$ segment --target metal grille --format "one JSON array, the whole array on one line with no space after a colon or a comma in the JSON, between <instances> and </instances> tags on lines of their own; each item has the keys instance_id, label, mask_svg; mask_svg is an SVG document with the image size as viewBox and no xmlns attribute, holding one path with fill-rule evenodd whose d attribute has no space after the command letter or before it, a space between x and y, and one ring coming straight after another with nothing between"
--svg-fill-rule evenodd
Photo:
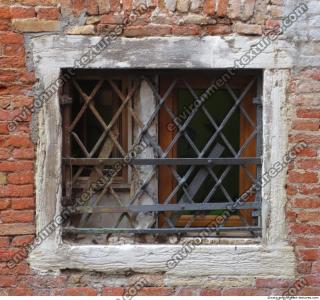
<instances>
[{"instance_id":1,"label":"metal grille","mask_svg":"<svg viewBox=\"0 0 320 300\"><path fill-rule=\"evenodd\" d=\"M221 74L216 72L183 71L128 71L124 72L104 71L79 71L72 83L64 86L61 101L63 121L63 205L73 210L73 216L64 225L64 234L75 235L100 234L113 235L149 235L157 236L165 234L197 235L219 219L261 176L262 132L261 82L259 74L242 71L202 102L201 96ZM258 191L217 226L211 227L213 237L228 233L231 237L244 233L255 236L260 234L261 195ZM81 196L91 189L90 196L85 202ZM184 102L193 103L187 110ZM121 166L114 171L116 162Z\"/></svg>"}]
</instances>

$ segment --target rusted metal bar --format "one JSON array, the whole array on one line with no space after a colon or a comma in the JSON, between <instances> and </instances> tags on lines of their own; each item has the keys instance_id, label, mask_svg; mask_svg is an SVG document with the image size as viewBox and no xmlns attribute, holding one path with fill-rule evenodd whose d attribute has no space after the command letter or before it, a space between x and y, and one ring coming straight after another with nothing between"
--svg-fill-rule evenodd
<instances>
[{"instance_id":1,"label":"rusted metal bar","mask_svg":"<svg viewBox=\"0 0 320 300\"><path fill-rule=\"evenodd\" d=\"M96 207L87 206L79 207L69 207L70 210L80 213L113 213L136 212L153 212L176 211L206 211L226 209L232 209L232 203L228 202L223 203L197 203L165 204L143 205L134 205L119 207L110 207L106 206ZM241 209L257 209L260 207L258 202L248 202L241 205Z\"/></svg>"},{"instance_id":2,"label":"rusted metal bar","mask_svg":"<svg viewBox=\"0 0 320 300\"><path fill-rule=\"evenodd\" d=\"M63 108L62 107L63 123L63 157L71 157L71 137L69 133L69 128L71 123L72 111L72 88L70 83L66 83L63 88L62 102ZM64 171L64 175L65 197L66 201L65 204L71 204L72 190L72 166L64 164L63 167Z\"/></svg>"},{"instance_id":3,"label":"rusted metal bar","mask_svg":"<svg viewBox=\"0 0 320 300\"><path fill-rule=\"evenodd\" d=\"M254 164L261 165L262 161L261 158L255 157L246 157L244 158L167 158L135 159L131 159L129 164L136 165L197 165L243 165ZM122 162L122 159L116 158L103 159L101 158L62 158L65 162L71 165L78 166L91 166L112 165L118 162Z\"/></svg>"},{"instance_id":4,"label":"rusted metal bar","mask_svg":"<svg viewBox=\"0 0 320 300\"><path fill-rule=\"evenodd\" d=\"M81 228L67 227L63 229L63 233L86 234L102 234L113 233L111 234L120 233L145 234L160 234L181 233L197 233L207 231L209 227L200 227L178 228L149 228L145 229L123 228ZM258 232L261 231L261 228L257 226L245 226L241 227L212 227L209 229L213 232L224 232L241 231L245 232L250 231Z\"/></svg>"}]
</instances>

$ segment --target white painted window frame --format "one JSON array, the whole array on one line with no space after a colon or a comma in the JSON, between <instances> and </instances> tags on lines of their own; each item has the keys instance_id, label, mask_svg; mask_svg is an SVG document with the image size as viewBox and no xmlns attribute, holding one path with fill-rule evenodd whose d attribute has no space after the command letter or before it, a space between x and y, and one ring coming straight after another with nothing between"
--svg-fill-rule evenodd
<instances>
[{"instance_id":1,"label":"white painted window frame","mask_svg":"<svg viewBox=\"0 0 320 300\"><path fill-rule=\"evenodd\" d=\"M216 240L212 243L197 246L187 259L180 262L175 268L168 270L166 263L174 253L181 249L181 245L160 244L118 245L83 245L71 244L62 240L60 227L29 255L31 267L42 272L58 272L63 269L76 269L116 273L128 271L152 273L157 272L164 272L168 279L192 276L247 276L253 278L257 276L293 278L295 268L295 258L293 248L286 242L285 208L286 200L285 185L286 169L262 189L263 202L262 209L262 239ZM119 38L86 67L89 68L139 68L218 69L233 68L235 60L240 58L253 45L259 42L259 37L246 37L235 35L221 37L215 36L202 38L194 37L152 37L137 39ZM290 47L285 41L277 41L245 67L249 69L263 69L263 173L284 156L288 148L286 93L289 77L289 71L293 63ZM61 163L62 129L58 93L56 93L45 103L36 116L38 137L36 167L36 217L37 233L61 212ZM73 68L75 59L80 58L88 47L100 42L98 37L48 35L32 37L30 44L35 72L43 90L58 78L62 68Z\"/></svg>"}]
</instances>

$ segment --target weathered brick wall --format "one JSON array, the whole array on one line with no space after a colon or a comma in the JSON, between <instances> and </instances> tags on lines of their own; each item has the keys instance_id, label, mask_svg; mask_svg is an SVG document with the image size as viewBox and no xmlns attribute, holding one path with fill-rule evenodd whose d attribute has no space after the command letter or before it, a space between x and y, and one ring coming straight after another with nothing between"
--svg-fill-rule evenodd
<instances>
[{"instance_id":1,"label":"weathered brick wall","mask_svg":"<svg viewBox=\"0 0 320 300\"><path fill-rule=\"evenodd\" d=\"M35 232L34 169L35 150L29 119L19 125L15 132L9 132L7 123L18 114L22 106L33 103L32 89L36 79L27 64L24 40L29 34L59 32L69 34L81 34L98 35L112 29L116 24L121 23L125 15L137 4L146 2L148 10L131 25L126 28L123 35L129 37L180 35L222 35L234 32L246 35L258 35L278 24L278 20L283 16L285 3L281 0L192 0L150 0L142 1L121 0L0 0L0 294L19 295L121 295L125 287L135 282L137 275L117 276L84 273L79 271L67 271L58 276L50 275L37 275L24 261L12 269L6 268L6 263L24 244L32 241ZM288 93L288 109L291 115L289 140L292 145L303 139L309 145L289 167L287 185L288 202L287 209L288 239L295 247L297 263L296 278L304 277L309 284L299 293L305 295L320 295L320 174L320 68L308 68L301 70L292 70L290 86ZM159 274L144 276L149 279L153 286L143 288L138 294L145 295L271 295L279 295L294 283L294 280L257 278L255 282L243 280L221 282L209 289L200 287L166 286L164 278ZM319 21L320 7L318 1L310 1L310 6L316 16L306 25L316 27L306 35L302 33L306 45L305 56L311 56L320 49Z\"/></svg>"}]
</instances>

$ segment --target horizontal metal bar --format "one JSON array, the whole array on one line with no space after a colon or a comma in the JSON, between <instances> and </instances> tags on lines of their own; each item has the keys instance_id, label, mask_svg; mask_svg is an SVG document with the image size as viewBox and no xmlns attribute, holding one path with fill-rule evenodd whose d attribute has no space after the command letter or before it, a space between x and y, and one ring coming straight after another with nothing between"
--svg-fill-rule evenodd
<instances>
[{"instance_id":1,"label":"horizontal metal bar","mask_svg":"<svg viewBox=\"0 0 320 300\"><path fill-rule=\"evenodd\" d=\"M79 207L68 207L69 210L80 213L114 213L137 212L154 212L177 211L206 211L226 209L231 209L233 204L228 202L226 203L198 203L188 204L190 203L182 204L166 204L144 205L134 205L126 207L110 207L106 206L94 207L85 206ZM254 202L248 202L241 205L238 209L260 209L262 203Z\"/></svg>"},{"instance_id":2,"label":"horizontal metal bar","mask_svg":"<svg viewBox=\"0 0 320 300\"><path fill-rule=\"evenodd\" d=\"M149 228L145 229L123 228L83 228L65 227L63 230L64 233L85 234L92 234L123 233L146 234L159 234L182 233L193 233L207 231L209 227L203 227L181 228ZM218 228L214 227L210 227L212 232L240 231L253 232L261 231L261 228L256 226L244 226L242 227L220 227Z\"/></svg>"},{"instance_id":3,"label":"horizontal metal bar","mask_svg":"<svg viewBox=\"0 0 320 300\"><path fill-rule=\"evenodd\" d=\"M133 165L246 165L250 164L261 165L262 163L262 159L257 157L245 157L243 158L164 158L142 159L133 159L127 162L128 164ZM72 165L80 166L113 165L118 162L121 163L124 159L114 158L108 158L104 159L96 158L63 158L63 161Z\"/></svg>"}]
</instances>

